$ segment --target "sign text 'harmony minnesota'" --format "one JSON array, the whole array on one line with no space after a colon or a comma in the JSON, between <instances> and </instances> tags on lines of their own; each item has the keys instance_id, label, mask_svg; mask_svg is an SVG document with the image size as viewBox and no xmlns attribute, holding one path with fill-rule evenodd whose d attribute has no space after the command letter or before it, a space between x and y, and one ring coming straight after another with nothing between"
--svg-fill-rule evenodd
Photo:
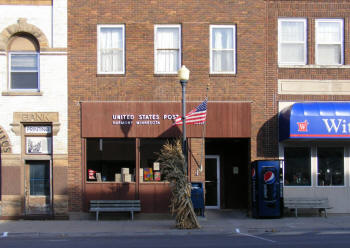
<instances>
[{"instance_id":1,"label":"sign text 'harmony minnesota'","mask_svg":"<svg viewBox=\"0 0 350 248\"><path fill-rule=\"evenodd\" d=\"M132 124L141 125L160 125L161 120L168 120L172 121L176 119L179 115L177 114L161 114L163 115L157 114L152 114L154 113L150 114L140 114L136 115L132 114L113 114L112 117L112 125L134 125Z\"/></svg>"}]
</instances>

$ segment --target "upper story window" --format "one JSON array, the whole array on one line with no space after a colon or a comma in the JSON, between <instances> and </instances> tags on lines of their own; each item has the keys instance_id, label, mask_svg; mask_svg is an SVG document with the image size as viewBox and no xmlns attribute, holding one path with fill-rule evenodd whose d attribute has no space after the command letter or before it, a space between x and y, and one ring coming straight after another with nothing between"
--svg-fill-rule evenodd
<instances>
[{"instance_id":1,"label":"upper story window","mask_svg":"<svg viewBox=\"0 0 350 248\"><path fill-rule=\"evenodd\" d=\"M181 63L181 25L156 25L154 30L155 34L154 33L155 40L154 44L155 50L155 73L160 74L176 74L180 67Z\"/></svg>"},{"instance_id":2,"label":"upper story window","mask_svg":"<svg viewBox=\"0 0 350 248\"><path fill-rule=\"evenodd\" d=\"M98 60L98 74L125 74L125 29L124 25L98 25Z\"/></svg>"},{"instance_id":3,"label":"upper story window","mask_svg":"<svg viewBox=\"0 0 350 248\"><path fill-rule=\"evenodd\" d=\"M9 69L9 89L12 91L40 91L39 82L39 46L37 40L29 34L16 34L11 38L8 49Z\"/></svg>"},{"instance_id":4,"label":"upper story window","mask_svg":"<svg viewBox=\"0 0 350 248\"><path fill-rule=\"evenodd\" d=\"M316 64L321 65L339 65L343 64L343 19L316 19L315 25L316 37L316 44L315 48L316 54Z\"/></svg>"},{"instance_id":5,"label":"upper story window","mask_svg":"<svg viewBox=\"0 0 350 248\"><path fill-rule=\"evenodd\" d=\"M210 73L220 73L218 74L224 73L231 74L235 73L235 41L235 25L211 25L210 28Z\"/></svg>"},{"instance_id":6,"label":"upper story window","mask_svg":"<svg viewBox=\"0 0 350 248\"><path fill-rule=\"evenodd\" d=\"M307 60L307 46L306 23L306 19L302 18L282 18L278 20L278 63L281 65L305 65Z\"/></svg>"}]
</instances>

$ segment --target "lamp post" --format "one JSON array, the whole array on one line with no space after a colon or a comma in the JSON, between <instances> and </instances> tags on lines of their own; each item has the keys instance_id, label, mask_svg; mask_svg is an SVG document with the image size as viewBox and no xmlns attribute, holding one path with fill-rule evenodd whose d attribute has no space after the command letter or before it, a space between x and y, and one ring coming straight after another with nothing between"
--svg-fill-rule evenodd
<instances>
[{"instance_id":1,"label":"lamp post","mask_svg":"<svg viewBox=\"0 0 350 248\"><path fill-rule=\"evenodd\" d=\"M186 66L183 65L179 70L178 72L178 76L180 80L180 82L182 89L182 122L183 126L182 145L182 150L185 162L184 165L185 174L187 175L187 151L186 132L186 121L185 117L186 113L186 101L185 97L186 93L186 85L188 81L190 72L186 67Z\"/></svg>"}]
</instances>

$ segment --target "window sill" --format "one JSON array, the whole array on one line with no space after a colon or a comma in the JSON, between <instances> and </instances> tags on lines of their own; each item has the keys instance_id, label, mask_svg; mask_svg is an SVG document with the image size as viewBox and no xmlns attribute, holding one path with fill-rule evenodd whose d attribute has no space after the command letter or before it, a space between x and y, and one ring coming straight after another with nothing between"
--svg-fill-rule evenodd
<instances>
[{"instance_id":1,"label":"window sill","mask_svg":"<svg viewBox=\"0 0 350 248\"><path fill-rule=\"evenodd\" d=\"M154 73L154 77L178 77L178 75L177 74L167 73L162 74L160 73Z\"/></svg>"},{"instance_id":2,"label":"window sill","mask_svg":"<svg viewBox=\"0 0 350 248\"><path fill-rule=\"evenodd\" d=\"M235 73L213 73L209 74L209 77L235 77L238 75Z\"/></svg>"},{"instance_id":3,"label":"window sill","mask_svg":"<svg viewBox=\"0 0 350 248\"><path fill-rule=\"evenodd\" d=\"M2 96L42 96L43 94L43 92L22 92L8 91L4 91L3 93L2 91Z\"/></svg>"},{"instance_id":4,"label":"window sill","mask_svg":"<svg viewBox=\"0 0 350 248\"><path fill-rule=\"evenodd\" d=\"M142 181L144 182L140 182L140 184L169 184L169 182L167 181Z\"/></svg>"},{"instance_id":5,"label":"window sill","mask_svg":"<svg viewBox=\"0 0 350 248\"><path fill-rule=\"evenodd\" d=\"M97 77L125 77L126 75L125 73L119 74L110 73L102 74L97 73L96 76Z\"/></svg>"},{"instance_id":6,"label":"window sill","mask_svg":"<svg viewBox=\"0 0 350 248\"><path fill-rule=\"evenodd\" d=\"M350 65L278 65L279 68L288 68L293 69L297 68L304 69L349 69L350 67Z\"/></svg>"},{"instance_id":7,"label":"window sill","mask_svg":"<svg viewBox=\"0 0 350 248\"><path fill-rule=\"evenodd\" d=\"M86 181L87 184L135 184L135 182L123 182L107 181L98 182L96 181Z\"/></svg>"}]
</instances>

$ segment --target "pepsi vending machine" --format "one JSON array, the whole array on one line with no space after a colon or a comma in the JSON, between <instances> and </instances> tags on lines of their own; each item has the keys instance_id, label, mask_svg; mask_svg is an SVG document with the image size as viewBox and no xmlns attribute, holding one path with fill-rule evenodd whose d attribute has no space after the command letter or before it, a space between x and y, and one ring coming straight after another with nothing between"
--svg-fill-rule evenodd
<instances>
[{"instance_id":1,"label":"pepsi vending machine","mask_svg":"<svg viewBox=\"0 0 350 248\"><path fill-rule=\"evenodd\" d=\"M260 160L252 162L252 183L251 181L252 189L252 212L254 218L267 217L281 217L283 212L283 160Z\"/></svg>"}]
</instances>

